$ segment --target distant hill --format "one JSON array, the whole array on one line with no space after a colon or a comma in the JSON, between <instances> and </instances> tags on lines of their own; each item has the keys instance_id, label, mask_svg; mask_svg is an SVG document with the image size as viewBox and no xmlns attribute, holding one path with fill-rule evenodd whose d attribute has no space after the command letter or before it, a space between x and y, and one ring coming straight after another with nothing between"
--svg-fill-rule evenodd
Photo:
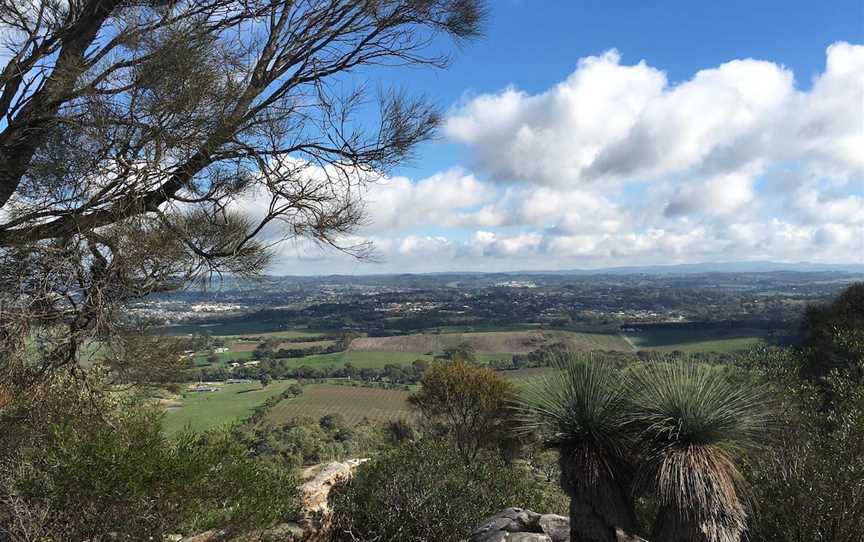
<instances>
[{"instance_id":1,"label":"distant hill","mask_svg":"<svg viewBox=\"0 0 864 542\"><path fill-rule=\"evenodd\" d=\"M684 264L630 266L590 269L578 269L554 271L526 271L521 274L647 274L651 275L662 274L690 274L723 273L788 272L829 272L864 273L864 264L827 264L804 262L785 263L765 261L751 261L747 262L712 262Z\"/></svg>"}]
</instances>

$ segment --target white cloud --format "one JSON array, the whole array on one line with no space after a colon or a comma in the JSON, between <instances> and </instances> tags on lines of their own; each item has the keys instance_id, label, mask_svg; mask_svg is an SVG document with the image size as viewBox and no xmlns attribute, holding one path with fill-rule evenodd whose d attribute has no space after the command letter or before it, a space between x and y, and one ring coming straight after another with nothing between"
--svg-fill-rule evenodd
<instances>
[{"instance_id":1,"label":"white cloud","mask_svg":"<svg viewBox=\"0 0 864 542\"><path fill-rule=\"evenodd\" d=\"M645 63L625 65L616 51L581 60L575 72L547 91L531 95L512 87L495 94L481 95L455 108L446 122L445 133L470 151L476 171L454 168L417 180L394 176L369 185L365 195L370 222L358 239L374 241L384 264L364 267L340 256L327 264L357 272L395 271L553 269L617 265L753 259L787 261L864 262L864 92L864 47L840 42L827 48L825 69L806 90L789 69L771 62L743 58L700 71L682 82L670 83L664 72Z\"/></svg>"},{"instance_id":2,"label":"white cloud","mask_svg":"<svg viewBox=\"0 0 864 542\"><path fill-rule=\"evenodd\" d=\"M405 228L419 225L438 224L455 220L454 212L458 210L472 208L490 200L495 192L493 188L480 182L472 175L457 167L415 182L405 177L384 178L376 183L368 185L365 197L367 209L372 221L370 226L373 231L391 231L396 228Z\"/></svg>"},{"instance_id":3,"label":"white cloud","mask_svg":"<svg viewBox=\"0 0 864 542\"><path fill-rule=\"evenodd\" d=\"M662 71L643 62L625 66L615 50L581 60L574 74L547 91L533 96L511 87L499 93L478 96L451 112L444 130L452 140L469 146L478 167L497 179L549 186L575 186L596 182L652 180L677 175L686 178L735 173L751 166L753 162L768 164L786 160L807 161L808 166L824 173L843 175L864 172L864 77L864 46L838 43L826 49L826 71L815 79L809 91L796 90L793 72L775 63L751 59L735 60L696 73L691 79L672 85Z\"/></svg>"}]
</instances>

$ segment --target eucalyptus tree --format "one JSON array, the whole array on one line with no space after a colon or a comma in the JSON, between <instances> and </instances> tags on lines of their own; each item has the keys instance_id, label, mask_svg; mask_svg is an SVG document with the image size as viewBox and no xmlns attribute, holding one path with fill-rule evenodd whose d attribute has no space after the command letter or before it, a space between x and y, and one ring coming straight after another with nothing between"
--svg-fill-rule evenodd
<instances>
[{"instance_id":1,"label":"eucalyptus tree","mask_svg":"<svg viewBox=\"0 0 864 542\"><path fill-rule=\"evenodd\" d=\"M411 66L445 67L453 43L477 37L486 13L482 0L0 0L0 346L0 381L28 385L56 368L75 367L88 340L110 343L122 304L149 293L176 287L212 273L255 274L267 264L275 241L309 240L363 257L369 247L349 239L363 219L362 186L409 156L418 143L430 137L440 117L428 100L397 90L369 91L361 77L386 67ZM115 351L136 350L128 333Z\"/></svg>"}]
</instances>

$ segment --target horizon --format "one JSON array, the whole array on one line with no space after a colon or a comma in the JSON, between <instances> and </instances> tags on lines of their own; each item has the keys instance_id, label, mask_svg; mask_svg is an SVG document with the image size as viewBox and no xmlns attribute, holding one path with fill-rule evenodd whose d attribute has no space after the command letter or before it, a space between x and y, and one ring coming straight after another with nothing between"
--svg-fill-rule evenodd
<instances>
[{"instance_id":1,"label":"horizon","mask_svg":"<svg viewBox=\"0 0 864 542\"><path fill-rule=\"evenodd\" d=\"M702 262L617 266L556 269L520 269L504 271L467 271L453 270L431 271L379 272L360 273L292 274L264 273L261 278L291 278L295 277L310 278L343 277L383 277L405 275L478 275L567 274L619 274L623 275L636 274L659 275L681 273L690 268L710 268L694 270L684 274L743 273L775 273L780 272L803 273L864 273L864 263L828 263L800 261L796 262L779 262L763 260L741 261ZM721 269L724 267L744 267L745 269ZM232 276L225 273L226 278ZM747 265L753 269L746 269Z\"/></svg>"}]
</instances>

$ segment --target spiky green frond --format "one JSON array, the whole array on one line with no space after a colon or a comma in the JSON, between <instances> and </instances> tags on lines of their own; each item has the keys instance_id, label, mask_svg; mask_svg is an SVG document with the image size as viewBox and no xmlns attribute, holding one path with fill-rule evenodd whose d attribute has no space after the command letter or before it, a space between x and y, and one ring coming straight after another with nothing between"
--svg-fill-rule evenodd
<instances>
[{"instance_id":1,"label":"spiky green frond","mask_svg":"<svg viewBox=\"0 0 864 542\"><path fill-rule=\"evenodd\" d=\"M735 463L736 456L762 445L769 436L771 409L765 394L757 387L739 379L733 379L725 368L682 361L644 364L631 369L628 376L628 394L631 405L630 419L639 432L639 440L643 455L638 474L638 483L658 496L662 509L700 531L700 539L716 542L738 541L746 526L747 510L743 479Z\"/></svg>"},{"instance_id":2,"label":"spiky green frond","mask_svg":"<svg viewBox=\"0 0 864 542\"><path fill-rule=\"evenodd\" d=\"M645 364L630 369L628 377L628 397L633 406L630 417L640 428L642 438L659 447L695 445L711 445L732 454L748 451L764 441L771 418L767 395L759 387L731 378L726 368L691 362L685 360Z\"/></svg>"},{"instance_id":3,"label":"spiky green frond","mask_svg":"<svg viewBox=\"0 0 864 542\"><path fill-rule=\"evenodd\" d=\"M590 481L603 471L615 477L629 452L631 436L627 426L627 403L620 373L608 362L591 354L565 353L552 360L554 371L526 383L518 406L522 432L539 434L548 446L560 449L570 463Z\"/></svg>"}]
</instances>

